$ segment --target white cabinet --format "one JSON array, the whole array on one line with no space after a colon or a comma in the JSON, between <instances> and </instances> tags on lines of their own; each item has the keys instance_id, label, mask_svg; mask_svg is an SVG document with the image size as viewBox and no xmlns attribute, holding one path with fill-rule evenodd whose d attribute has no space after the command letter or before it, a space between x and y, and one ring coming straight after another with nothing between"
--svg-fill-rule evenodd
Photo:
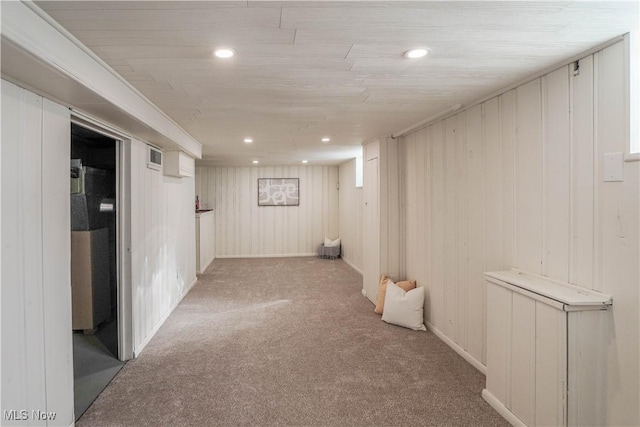
<instances>
[{"instance_id":1,"label":"white cabinet","mask_svg":"<svg viewBox=\"0 0 640 427\"><path fill-rule=\"evenodd\" d=\"M165 153L164 166L164 174L169 176L180 177L193 177L195 172L195 160L191 157L181 151L169 151Z\"/></svg>"},{"instance_id":2,"label":"white cabinet","mask_svg":"<svg viewBox=\"0 0 640 427\"><path fill-rule=\"evenodd\" d=\"M214 210L204 210L196 213L196 272L201 275L215 258L215 233Z\"/></svg>"},{"instance_id":3,"label":"white cabinet","mask_svg":"<svg viewBox=\"0 0 640 427\"><path fill-rule=\"evenodd\" d=\"M606 343L604 335L607 311L612 303L610 296L517 270L484 273L487 283L487 364L486 387L482 392L483 398L513 425L550 426L597 424L599 415L597 390L602 388L603 376L599 375L597 367L602 366L601 349Z\"/></svg>"}]
</instances>

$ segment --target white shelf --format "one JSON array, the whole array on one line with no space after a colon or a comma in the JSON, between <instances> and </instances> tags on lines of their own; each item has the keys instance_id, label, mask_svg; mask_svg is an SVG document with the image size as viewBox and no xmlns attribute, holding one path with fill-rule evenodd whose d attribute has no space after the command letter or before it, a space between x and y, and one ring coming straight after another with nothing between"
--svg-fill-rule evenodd
<instances>
[{"instance_id":1,"label":"white shelf","mask_svg":"<svg viewBox=\"0 0 640 427\"><path fill-rule=\"evenodd\" d=\"M600 306L603 308L612 304L612 298L611 296L573 285L557 281L541 276L521 271L516 269L484 273L487 280L495 284L504 286L509 284L511 289L517 292L520 289L524 291L519 293L532 293L558 302L567 306L573 306L576 310L581 306L585 307Z\"/></svg>"}]
</instances>

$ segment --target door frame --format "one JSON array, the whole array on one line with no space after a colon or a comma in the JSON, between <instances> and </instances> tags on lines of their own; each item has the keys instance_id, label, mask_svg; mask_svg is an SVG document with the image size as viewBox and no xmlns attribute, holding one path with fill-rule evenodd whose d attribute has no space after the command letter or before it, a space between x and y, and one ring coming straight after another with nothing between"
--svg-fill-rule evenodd
<instances>
[{"instance_id":1,"label":"door frame","mask_svg":"<svg viewBox=\"0 0 640 427\"><path fill-rule=\"evenodd\" d=\"M116 144L116 234L117 260L117 305L118 327L118 360L123 361L134 359L133 344L133 314L131 272L131 169L130 147L131 143L130 138L115 129L77 111L71 110L71 123L78 125L115 140Z\"/></svg>"}]
</instances>

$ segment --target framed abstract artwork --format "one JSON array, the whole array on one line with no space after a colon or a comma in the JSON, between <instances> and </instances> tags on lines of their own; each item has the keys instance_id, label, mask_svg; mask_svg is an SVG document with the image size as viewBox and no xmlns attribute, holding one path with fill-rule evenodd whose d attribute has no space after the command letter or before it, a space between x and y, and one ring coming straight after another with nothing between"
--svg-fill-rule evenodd
<instances>
[{"instance_id":1,"label":"framed abstract artwork","mask_svg":"<svg viewBox=\"0 0 640 427\"><path fill-rule=\"evenodd\" d=\"M299 178L258 178L258 206L299 206Z\"/></svg>"}]
</instances>

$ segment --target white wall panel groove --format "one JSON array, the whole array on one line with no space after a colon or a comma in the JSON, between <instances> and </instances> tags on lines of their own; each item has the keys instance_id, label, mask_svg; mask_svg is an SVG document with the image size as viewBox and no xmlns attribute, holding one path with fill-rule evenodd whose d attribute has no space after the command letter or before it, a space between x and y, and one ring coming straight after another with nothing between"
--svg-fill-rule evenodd
<instances>
[{"instance_id":1,"label":"white wall panel groove","mask_svg":"<svg viewBox=\"0 0 640 427\"><path fill-rule=\"evenodd\" d=\"M571 230L569 282L591 289L595 288L593 275L594 267L594 187L595 183L594 168L594 86L593 55L579 61L579 74L570 78L571 108L570 118L572 139L571 156Z\"/></svg>"},{"instance_id":2,"label":"white wall panel groove","mask_svg":"<svg viewBox=\"0 0 640 427\"><path fill-rule=\"evenodd\" d=\"M457 326L456 305L458 300L457 271L455 267L457 263L457 247L458 243L457 222L458 211L457 206L457 195L455 191L445 191L444 210L445 214L444 235L444 281L445 327L445 333L455 341L457 334ZM456 140L456 116L445 120L444 163L444 189L457 187ZM424 172L420 167L417 178L418 182L424 181ZM423 193L419 192L418 197Z\"/></svg>"},{"instance_id":3,"label":"white wall panel groove","mask_svg":"<svg viewBox=\"0 0 640 427\"><path fill-rule=\"evenodd\" d=\"M539 274L541 273L542 255L542 152L541 94L539 78L516 89L516 178L515 205L516 209L515 222L515 266L524 270Z\"/></svg>"},{"instance_id":4,"label":"white wall panel groove","mask_svg":"<svg viewBox=\"0 0 640 427\"><path fill-rule=\"evenodd\" d=\"M467 165L467 197L468 201L467 220L467 297L466 349L477 360L484 363L484 312L485 288L484 284L485 230L483 143L482 105L478 105L467 111L466 130Z\"/></svg>"},{"instance_id":5,"label":"white wall panel groove","mask_svg":"<svg viewBox=\"0 0 640 427\"><path fill-rule=\"evenodd\" d=\"M554 72L542 77L544 134L543 143L544 158L543 162L544 168L543 177L544 181L543 218L544 229L543 233L544 249L542 257L542 275L558 278L566 283L569 278L570 207L571 161L570 145L571 141L570 135L569 98L569 66L565 66Z\"/></svg>"},{"instance_id":6,"label":"white wall panel groove","mask_svg":"<svg viewBox=\"0 0 640 427\"><path fill-rule=\"evenodd\" d=\"M338 166L284 166L282 167L196 167L196 192L201 202L201 206L215 209L216 221L215 244L217 257L285 255L306 255L315 253L325 237L334 238L339 237L338 199ZM300 206L258 207L257 178L299 178Z\"/></svg>"},{"instance_id":7,"label":"white wall panel groove","mask_svg":"<svg viewBox=\"0 0 640 427\"><path fill-rule=\"evenodd\" d=\"M498 97L499 105L499 113L501 144L501 167L502 190L501 194L502 202L501 214L503 242L502 243L501 268L506 269L515 265L515 234L514 230L515 226L515 148L516 128L515 105L516 93L514 89Z\"/></svg>"},{"instance_id":8,"label":"white wall panel groove","mask_svg":"<svg viewBox=\"0 0 640 427\"><path fill-rule=\"evenodd\" d=\"M443 123L439 122L431 128L431 198L432 202L430 206L433 220L431 224L431 239L432 251L430 259L431 273L431 280L429 284L429 301L431 309L430 323L443 325L444 317L444 267L443 263L444 237L444 177L443 158L444 152Z\"/></svg>"},{"instance_id":9,"label":"white wall panel groove","mask_svg":"<svg viewBox=\"0 0 640 427\"><path fill-rule=\"evenodd\" d=\"M467 112L462 112L455 116L457 120L456 125L456 162L458 166L458 176L456 188L447 190L456 192L458 202L457 211L457 233L458 237L457 278L458 297L457 306L457 339L455 342L463 348L467 347L466 341L467 333L467 310L468 300L466 296L468 292L467 289L467 252L468 230L467 211L468 207L467 188L467 145L465 128L466 124ZM430 246L426 252L430 253Z\"/></svg>"}]
</instances>

